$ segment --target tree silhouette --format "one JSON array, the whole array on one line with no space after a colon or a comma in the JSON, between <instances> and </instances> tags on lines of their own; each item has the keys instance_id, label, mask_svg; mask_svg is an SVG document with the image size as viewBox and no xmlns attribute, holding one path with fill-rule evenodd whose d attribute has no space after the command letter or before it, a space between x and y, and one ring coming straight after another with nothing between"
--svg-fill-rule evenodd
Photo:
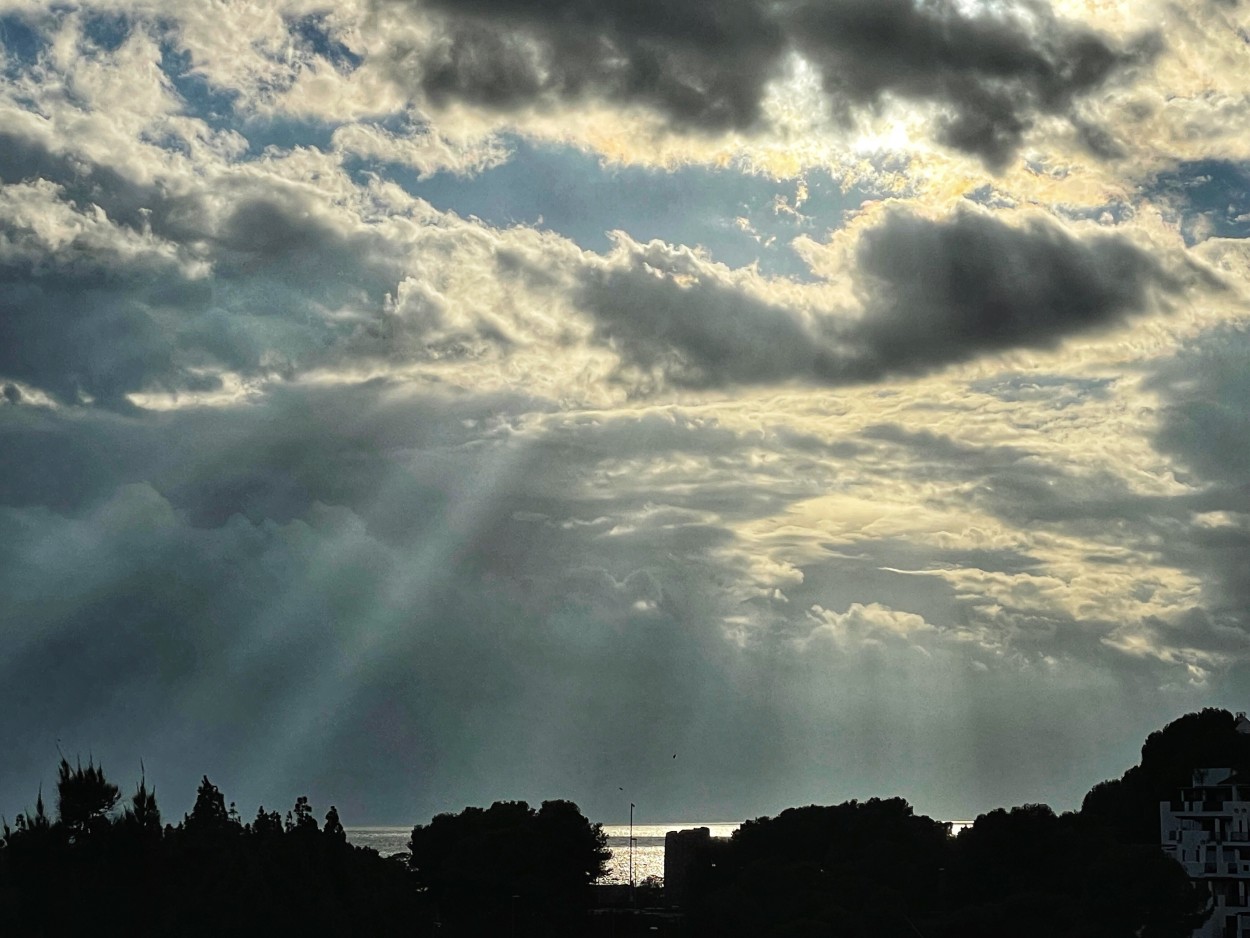
<instances>
[{"instance_id":1,"label":"tree silhouette","mask_svg":"<svg viewBox=\"0 0 1250 938\"><path fill-rule=\"evenodd\" d=\"M777 817L747 822L735 833L711 872L692 879L691 934L696 936L841 935L880 938L993 938L1005 934L1026 938L1186 938L1203 919L1203 901L1180 867L1157 847L1122 844L1074 813L1057 816L1047 805L1027 805L985 813L957 837L948 836L945 825L916 815L902 799L872 800L825 807L790 808Z\"/></svg>"},{"instance_id":2,"label":"tree silhouette","mask_svg":"<svg viewBox=\"0 0 1250 938\"><path fill-rule=\"evenodd\" d=\"M577 930L587 902L587 886L603 872L609 855L601 826L588 821L573 802L548 800L537 812L524 801L494 802L488 810L470 806L459 814L438 814L429 825L415 826L410 843L410 863L419 884L434 900L451 935L492 934L515 928L516 934L530 934L540 927L558 935Z\"/></svg>"},{"instance_id":3,"label":"tree silhouette","mask_svg":"<svg viewBox=\"0 0 1250 938\"><path fill-rule=\"evenodd\" d=\"M317 832L318 828L312 809L306 796L298 796L292 812L288 812L286 820L286 832Z\"/></svg>"},{"instance_id":4,"label":"tree silhouette","mask_svg":"<svg viewBox=\"0 0 1250 938\"><path fill-rule=\"evenodd\" d=\"M346 838L345 832L340 820L336 807L332 805L331 806L325 817L325 824L323 830L324 834L333 841L340 842L345 842Z\"/></svg>"},{"instance_id":5,"label":"tree silhouette","mask_svg":"<svg viewBox=\"0 0 1250 938\"><path fill-rule=\"evenodd\" d=\"M120 798L120 790L106 780L101 767L96 767L90 759L88 765L84 770L80 762L72 769L63 756L59 765L57 793L58 822L63 826L71 842L107 828L110 814Z\"/></svg>"},{"instance_id":6,"label":"tree silhouette","mask_svg":"<svg viewBox=\"0 0 1250 938\"><path fill-rule=\"evenodd\" d=\"M124 817L126 821L130 826L150 835L154 833L158 836L161 830L161 815L156 801L155 790L148 791L145 776L141 776L139 785L131 799L131 805L126 809Z\"/></svg>"},{"instance_id":7,"label":"tree silhouette","mask_svg":"<svg viewBox=\"0 0 1250 938\"><path fill-rule=\"evenodd\" d=\"M48 819L41 791L34 810L19 814L13 826L0 824L0 935L49 936L85 933L137 936L187 936L303 934L332 935L412 935L414 924L432 920L407 868L347 842L336 809L329 812L326 833L320 832L307 797L297 799L288 832L278 814L259 809L254 823L245 829L219 789L204 776L194 806L181 825L162 827L155 796L142 777L121 816L109 815L120 796L96 765L72 767L62 758L58 788L58 820Z\"/></svg>"},{"instance_id":8,"label":"tree silhouette","mask_svg":"<svg viewBox=\"0 0 1250 938\"><path fill-rule=\"evenodd\" d=\"M284 830L281 815L277 812L266 812L262 804L258 809L257 815L251 826L251 832L255 835L262 838L270 838L277 837L283 834Z\"/></svg>"},{"instance_id":9,"label":"tree silhouette","mask_svg":"<svg viewBox=\"0 0 1250 938\"><path fill-rule=\"evenodd\" d=\"M51 830L51 821L46 813L41 788L37 795L35 811L33 815L28 811L16 816L15 823L19 832L45 832ZM5 828L6 842L11 834L6 824Z\"/></svg>"},{"instance_id":10,"label":"tree silhouette","mask_svg":"<svg viewBox=\"0 0 1250 938\"><path fill-rule=\"evenodd\" d=\"M231 825L231 821L222 792L204 776L197 790L197 798L191 812L184 818L184 827L189 833L210 835L227 831Z\"/></svg>"},{"instance_id":11,"label":"tree silhouette","mask_svg":"<svg viewBox=\"0 0 1250 938\"><path fill-rule=\"evenodd\" d=\"M1199 712L1184 715L1149 735L1142 747L1140 764L1127 770L1120 779L1108 780L1094 786L1084 798L1080 814L1088 820L1107 827L1118 840L1139 844L1157 844L1159 840L1159 803L1175 796L1179 789L1190 784L1193 770L1199 768L1224 767L1244 772L1250 771L1250 735L1237 732L1235 717L1225 709L1206 708Z\"/></svg>"},{"instance_id":12,"label":"tree silhouette","mask_svg":"<svg viewBox=\"0 0 1250 938\"><path fill-rule=\"evenodd\" d=\"M545 801L538 810L514 800L442 815L413 828L407 864L349 844L338 811L331 805L320 830L309 798L300 796L286 819L261 807L246 828L220 790L204 775L192 809L178 826L166 825L143 775L120 817L114 813L121 794L93 761L73 766L60 758L55 821L49 818L40 789L35 806L0 826L0 934L30 937L91 932L134 936L315 934L322 935L557 936L585 934L588 885L602 873L609 855L604 832L569 801ZM1250 768L1250 742L1226 711L1206 710L1184 716L1146 739L1140 765L1089 792L1081 812L1057 815L1044 804L989 811L957 837L898 798L788 809L776 817L745 822L730 840L710 846L687 873L687 936L847 936L851 938L995 938L1006 933L1021 938L1186 938L1205 916L1204 899L1180 866L1158 849L1158 808L1200 767Z\"/></svg>"}]
</instances>

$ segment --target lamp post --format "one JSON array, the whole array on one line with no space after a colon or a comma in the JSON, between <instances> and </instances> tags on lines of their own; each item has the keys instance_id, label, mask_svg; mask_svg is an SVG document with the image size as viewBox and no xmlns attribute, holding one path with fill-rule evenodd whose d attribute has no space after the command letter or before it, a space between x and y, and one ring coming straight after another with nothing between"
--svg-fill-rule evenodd
<instances>
[{"instance_id":1,"label":"lamp post","mask_svg":"<svg viewBox=\"0 0 1250 938\"><path fill-rule=\"evenodd\" d=\"M630 809L630 820L629 843L630 850L629 859L629 874L630 891L631 904L634 897L634 873L633 869L634 853L634 842L633 825L635 804L631 802Z\"/></svg>"}]
</instances>

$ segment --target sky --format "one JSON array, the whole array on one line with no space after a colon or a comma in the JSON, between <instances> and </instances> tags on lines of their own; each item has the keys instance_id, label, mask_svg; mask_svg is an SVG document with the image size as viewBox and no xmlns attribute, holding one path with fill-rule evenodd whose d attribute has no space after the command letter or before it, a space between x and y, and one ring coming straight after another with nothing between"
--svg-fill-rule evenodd
<instances>
[{"instance_id":1,"label":"sky","mask_svg":"<svg viewBox=\"0 0 1250 938\"><path fill-rule=\"evenodd\" d=\"M144 771L169 819L178 820L206 772L246 818L304 795L353 824L407 824L496 799L571 798L594 820L732 820L803 804L897 795L938 819L1034 801L1074 809L1087 789L1133 765L1147 733L1200 706L1250 707L1250 5L1232 0L278 0L0 2L0 812L11 818L53 787L58 754L95 760L128 792Z\"/></svg>"}]
</instances>

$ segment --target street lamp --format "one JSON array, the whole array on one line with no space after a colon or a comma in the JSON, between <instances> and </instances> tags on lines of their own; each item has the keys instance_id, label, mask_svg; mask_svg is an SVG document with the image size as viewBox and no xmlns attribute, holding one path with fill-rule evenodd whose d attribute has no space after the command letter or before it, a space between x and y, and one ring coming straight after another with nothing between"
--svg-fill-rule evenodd
<instances>
[{"instance_id":1,"label":"street lamp","mask_svg":"<svg viewBox=\"0 0 1250 938\"><path fill-rule=\"evenodd\" d=\"M629 858L629 880L631 892L630 897L632 903L634 896L634 871L633 867L634 855L634 840L633 828L635 804L631 802L630 807L630 821L629 844L630 851Z\"/></svg>"}]
</instances>

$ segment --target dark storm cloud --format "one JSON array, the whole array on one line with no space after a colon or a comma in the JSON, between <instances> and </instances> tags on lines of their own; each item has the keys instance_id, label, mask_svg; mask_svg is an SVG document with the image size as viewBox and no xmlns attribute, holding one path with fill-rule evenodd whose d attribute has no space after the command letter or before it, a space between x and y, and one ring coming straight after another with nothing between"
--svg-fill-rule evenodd
<instances>
[{"instance_id":1,"label":"dark storm cloud","mask_svg":"<svg viewBox=\"0 0 1250 938\"><path fill-rule=\"evenodd\" d=\"M1018 227L969 210L937 222L897 209L860 237L855 270L863 311L804 315L754 296L725 281L690 252L658 244L624 244L615 264L586 271L577 300L597 318L599 339L617 349L627 364L685 387L797 381L834 384L876 381L902 374L921 374L989 352L1018 348L1051 348L1070 335L1102 328L1161 307L1166 298L1194 285L1216 289L1215 277L1193 266L1170 270L1149 253L1119 235L1074 236L1050 222L1034 221Z\"/></svg>"},{"instance_id":2,"label":"dark storm cloud","mask_svg":"<svg viewBox=\"0 0 1250 938\"><path fill-rule=\"evenodd\" d=\"M767 8L751 0L706 4L619 0L564 0L542 4L516 0L475 0L469 3L437 2L428 5L442 13L446 28L431 50L418 55L398 48L392 65L398 78L416 81L435 102L451 98L502 109L528 105L548 96L570 99L598 97L655 107L682 124L698 129L721 130L751 126L758 120L763 86L775 74L786 47L780 24Z\"/></svg>"},{"instance_id":3,"label":"dark storm cloud","mask_svg":"<svg viewBox=\"0 0 1250 938\"><path fill-rule=\"evenodd\" d=\"M876 103L885 94L936 103L947 113L939 120L938 138L949 146L979 155L990 167L1002 167L1016 151L1035 113L1066 114L1074 98L1095 88L1142 53L1120 50L1094 31L1060 21L1043 4L1030 4L1005 15L969 16L951 2L916 3L912 0L853 0L849 2L799 4L795 17L795 45L820 68L827 91L836 105Z\"/></svg>"},{"instance_id":4,"label":"dark storm cloud","mask_svg":"<svg viewBox=\"0 0 1250 938\"><path fill-rule=\"evenodd\" d=\"M88 394L106 405L121 405L124 394L175 374L175 341L160 321L161 315L174 309L188 310L205 307L211 291L207 284L188 277L175 257L152 250L125 254L121 237L90 242L82 235L56 246L44 244L17 217L0 218L0 229L8 248L0 259L0 373L27 382L67 402ZM6 184L54 184L57 204L87 216L100 211L124 230L136 235L153 222L162 230L187 234L181 223L186 206L183 200L164 197L156 188L133 183L114 169L55 152L43 142L6 131L0 134L0 181Z\"/></svg>"},{"instance_id":5,"label":"dark storm cloud","mask_svg":"<svg viewBox=\"0 0 1250 938\"><path fill-rule=\"evenodd\" d=\"M847 339L858 351L855 367L870 375L929 370L937 365L963 360L981 352L1019 347L1052 348L1067 336L1111 325L1127 317L1152 310L1158 297L1177 294L1192 284L1215 287L1214 278L1190 267L1177 274L1165 269L1158 259L1118 234L1077 237L1049 222L1033 221L1015 228L987 215L964 211L945 221L936 222L898 211L864 234L856 256L866 314Z\"/></svg>"},{"instance_id":6,"label":"dark storm cloud","mask_svg":"<svg viewBox=\"0 0 1250 938\"><path fill-rule=\"evenodd\" d=\"M949 0L921 3L905 0L763 3L758 0L654 2L574 0L538 4L524 0L475 0L471 3L435 0L425 5L441 13L442 35L429 49L392 48L388 68L399 81L418 85L435 104L452 98L504 110L561 99L596 97L654 107L680 128L698 131L749 129L759 123L767 84L783 70L788 55L798 53L818 69L835 113L846 117L853 108L877 106L888 95L938 106L938 138L947 145L979 156L991 167L1002 167L1017 149L1036 114L1070 115L1073 101L1147 54L1145 44L1127 50L1089 29L1059 20L1044 4L1029 4L1007 12L970 14Z\"/></svg>"}]
</instances>

